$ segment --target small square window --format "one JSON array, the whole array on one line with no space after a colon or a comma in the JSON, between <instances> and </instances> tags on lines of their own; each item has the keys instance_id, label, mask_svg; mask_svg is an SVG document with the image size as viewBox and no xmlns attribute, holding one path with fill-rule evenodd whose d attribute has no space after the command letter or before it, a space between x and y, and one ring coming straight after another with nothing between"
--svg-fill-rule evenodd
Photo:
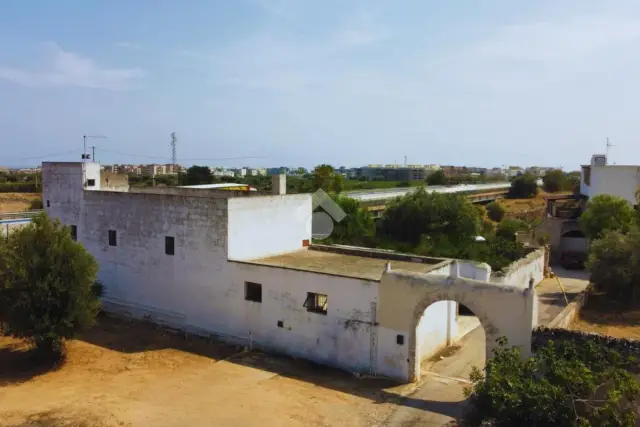
<instances>
[{"instance_id":1,"label":"small square window","mask_svg":"<svg viewBox=\"0 0 640 427\"><path fill-rule=\"evenodd\" d=\"M283 321L277 321L277 325L279 328L283 328Z\"/></svg>"},{"instance_id":2,"label":"small square window","mask_svg":"<svg viewBox=\"0 0 640 427\"><path fill-rule=\"evenodd\" d=\"M77 241L77 226L75 225L71 225L70 228L70 232L71 236L74 241Z\"/></svg>"},{"instance_id":3,"label":"small square window","mask_svg":"<svg viewBox=\"0 0 640 427\"><path fill-rule=\"evenodd\" d=\"M112 246L117 246L117 239L116 230L110 230L108 231L109 245Z\"/></svg>"},{"instance_id":4,"label":"small square window","mask_svg":"<svg viewBox=\"0 0 640 427\"><path fill-rule=\"evenodd\" d=\"M307 297L303 305L303 306L307 308L307 311L327 315L328 299L327 295L308 292Z\"/></svg>"},{"instance_id":5,"label":"small square window","mask_svg":"<svg viewBox=\"0 0 640 427\"><path fill-rule=\"evenodd\" d=\"M89 179L87 180L87 184L90 188L91 187L95 186L95 179Z\"/></svg>"},{"instance_id":6,"label":"small square window","mask_svg":"<svg viewBox=\"0 0 640 427\"><path fill-rule=\"evenodd\" d=\"M403 345L404 343L404 335L398 334L396 338L396 341L398 345Z\"/></svg>"},{"instance_id":7,"label":"small square window","mask_svg":"<svg viewBox=\"0 0 640 427\"><path fill-rule=\"evenodd\" d=\"M250 282L245 282L245 300L250 301L262 303L262 285L258 283Z\"/></svg>"},{"instance_id":8,"label":"small square window","mask_svg":"<svg viewBox=\"0 0 640 427\"><path fill-rule=\"evenodd\" d=\"M175 241L174 237L170 236L166 236L165 239L165 254L168 255L174 255L175 251Z\"/></svg>"},{"instance_id":9,"label":"small square window","mask_svg":"<svg viewBox=\"0 0 640 427\"><path fill-rule=\"evenodd\" d=\"M49 207L50 207L50 200L46 200L46 206Z\"/></svg>"}]
</instances>

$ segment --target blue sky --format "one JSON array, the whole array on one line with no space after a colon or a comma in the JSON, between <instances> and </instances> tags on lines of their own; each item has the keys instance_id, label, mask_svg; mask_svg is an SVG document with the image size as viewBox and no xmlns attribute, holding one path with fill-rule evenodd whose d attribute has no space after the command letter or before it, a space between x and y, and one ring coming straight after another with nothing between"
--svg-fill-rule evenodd
<instances>
[{"instance_id":1,"label":"blue sky","mask_svg":"<svg viewBox=\"0 0 640 427\"><path fill-rule=\"evenodd\" d=\"M170 132L178 133L178 157L185 164L272 166L312 166L322 162L350 166L377 163L407 162L487 166L508 164L561 166L569 170L589 161L591 154L604 151L606 136L614 143L609 159L619 164L640 164L640 107L640 1L597 0L479 1L219 0L49 1L4 1L0 18L0 164L15 166L37 164L42 160L79 160L83 133L106 135L108 139L93 139L101 163L146 163L170 161Z\"/></svg>"}]
</instances>

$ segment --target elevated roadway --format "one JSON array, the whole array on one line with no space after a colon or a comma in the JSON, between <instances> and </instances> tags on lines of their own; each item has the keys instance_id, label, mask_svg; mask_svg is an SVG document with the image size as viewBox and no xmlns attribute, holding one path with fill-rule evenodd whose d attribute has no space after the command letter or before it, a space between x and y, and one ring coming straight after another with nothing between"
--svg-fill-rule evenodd
<instances>
[{"instance_id":1,"label":"elevated roadway","mask_svg":"<svg viewBox=\"0 0 640 427\"><path fill-rule=\"evenodd\" d=\"M505 197L511 185L509 182L496 182L498 183L476 184L464 184L453 186L429 186L424 188L428 192L432 192L454 194L463 194L474 203L483 203L488 202ZM377 216L386 208L386 204L395 199L406 195L416 191L418 187L411 187L407 188L401 188L374 190L356 191L345 192L344 194L349 197L358 200L363 208L372 212L373 216Z\"/></svg>"}]
</instances>

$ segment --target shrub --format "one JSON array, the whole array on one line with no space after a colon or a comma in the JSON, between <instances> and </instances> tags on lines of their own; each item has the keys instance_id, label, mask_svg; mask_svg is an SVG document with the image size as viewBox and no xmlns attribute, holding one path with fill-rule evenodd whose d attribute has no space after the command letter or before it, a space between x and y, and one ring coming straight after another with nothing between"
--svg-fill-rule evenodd
<instances>
[{"instance_id":1,"label":"shrub","mask_svg":"<svg viewBox=\"0 0 640 427\"><path fill-rule=\"evenodd\" d=\"M507 218L500 222L501 223L497 226L496 235L505 239L511 240L515 240L515 233L522 231L528 231L530 227L526 222L518 219Z\"/></svg>"},{"instance_id":2,"label":"shrub","mask_svg":"<svg viewBox=\"0 0 640 427\"><path fill-rule=\"evenodd\" d=\"M578 344L571 341L548 341L546 345L538 349L535 356L523 361L518 348L506 348L506 340L499 339L501 347L494 352L495 357L487 363L486 376L474 367L471 376L472 386L464 391L469 399L469 407L464 416L463 425L471 427L486 426L514 427L543 426L565 427L574 426L612 427L616 426L633 427L636 419L635 405L640 389L638 382L624 368L630 363L614 350L593 341Z\"/></svg>"},{"instance_id":3,"label":"shrub","mask_svg":"<svg viewBox=\"0 0 640 427\"><path fill-rule=\"evenodd\" d=\"M514 178L511 182L511 186L509 190L508 197L511 198L532 198L536 196L538 190L537 179L534 175L528 174L524 174Z\"/></svg>"},{"instance_id":4,"label":"shrub","mask_svg":"<svg viewBox=\"0 0 640 427\"><path fill-rule=\"evenodd\" d=\"M616 196L603 194L596 196L590 200L585 211L582 214L579 220L581 228L590 239L597 239L602 237L607 230L618 231L623 233L628 232L636 221L636 214L632 206L627 200Z\"/></svg>"},{"instance_id":5,"label":"shrub","mask_svg":"<svg viewBox=\"0 0 640 427\"><path fill-rule=\"evenodd\" d=\"M496 222L501 222L504 217L506 211L504 207L501 203L495 201L488 204L486 208L487 214L490 219Z\"/></svg>"},{"instance_id":6,"label":"shrub","mask_svg":"<svg viewBox=\"0 0 640 427\"><path fill-rule=\"evenodd\" d=\"M68 229L57 220L52 222L44 213L33 219L32 223L11 233L7 241L0 244L0 323L5 334L29 340L43 356L57 358L63 354L63 340L72 337L79 331L92 325L99 309L99 298L101 294L101 286L96 284L95 280L98 267L94 258L78 243L72 240Z\"/></svg>"}]
</instances>

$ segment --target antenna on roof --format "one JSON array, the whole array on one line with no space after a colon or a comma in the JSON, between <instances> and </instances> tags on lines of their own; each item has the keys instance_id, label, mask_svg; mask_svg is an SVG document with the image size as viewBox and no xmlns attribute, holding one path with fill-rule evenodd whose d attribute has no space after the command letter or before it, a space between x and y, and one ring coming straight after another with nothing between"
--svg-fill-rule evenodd
<instances>
[{"instance_id":1,"label":"antenna on roof","mask_svg":"<svg viewBox=\"0 0 640 427\"><path fill-rule=\"evenodd\" d=\"M606 139L606 153L605 153L608 159L609 148L614 146L614 145L610 143L608 136Z\"/></svg>"}]
</instances>

